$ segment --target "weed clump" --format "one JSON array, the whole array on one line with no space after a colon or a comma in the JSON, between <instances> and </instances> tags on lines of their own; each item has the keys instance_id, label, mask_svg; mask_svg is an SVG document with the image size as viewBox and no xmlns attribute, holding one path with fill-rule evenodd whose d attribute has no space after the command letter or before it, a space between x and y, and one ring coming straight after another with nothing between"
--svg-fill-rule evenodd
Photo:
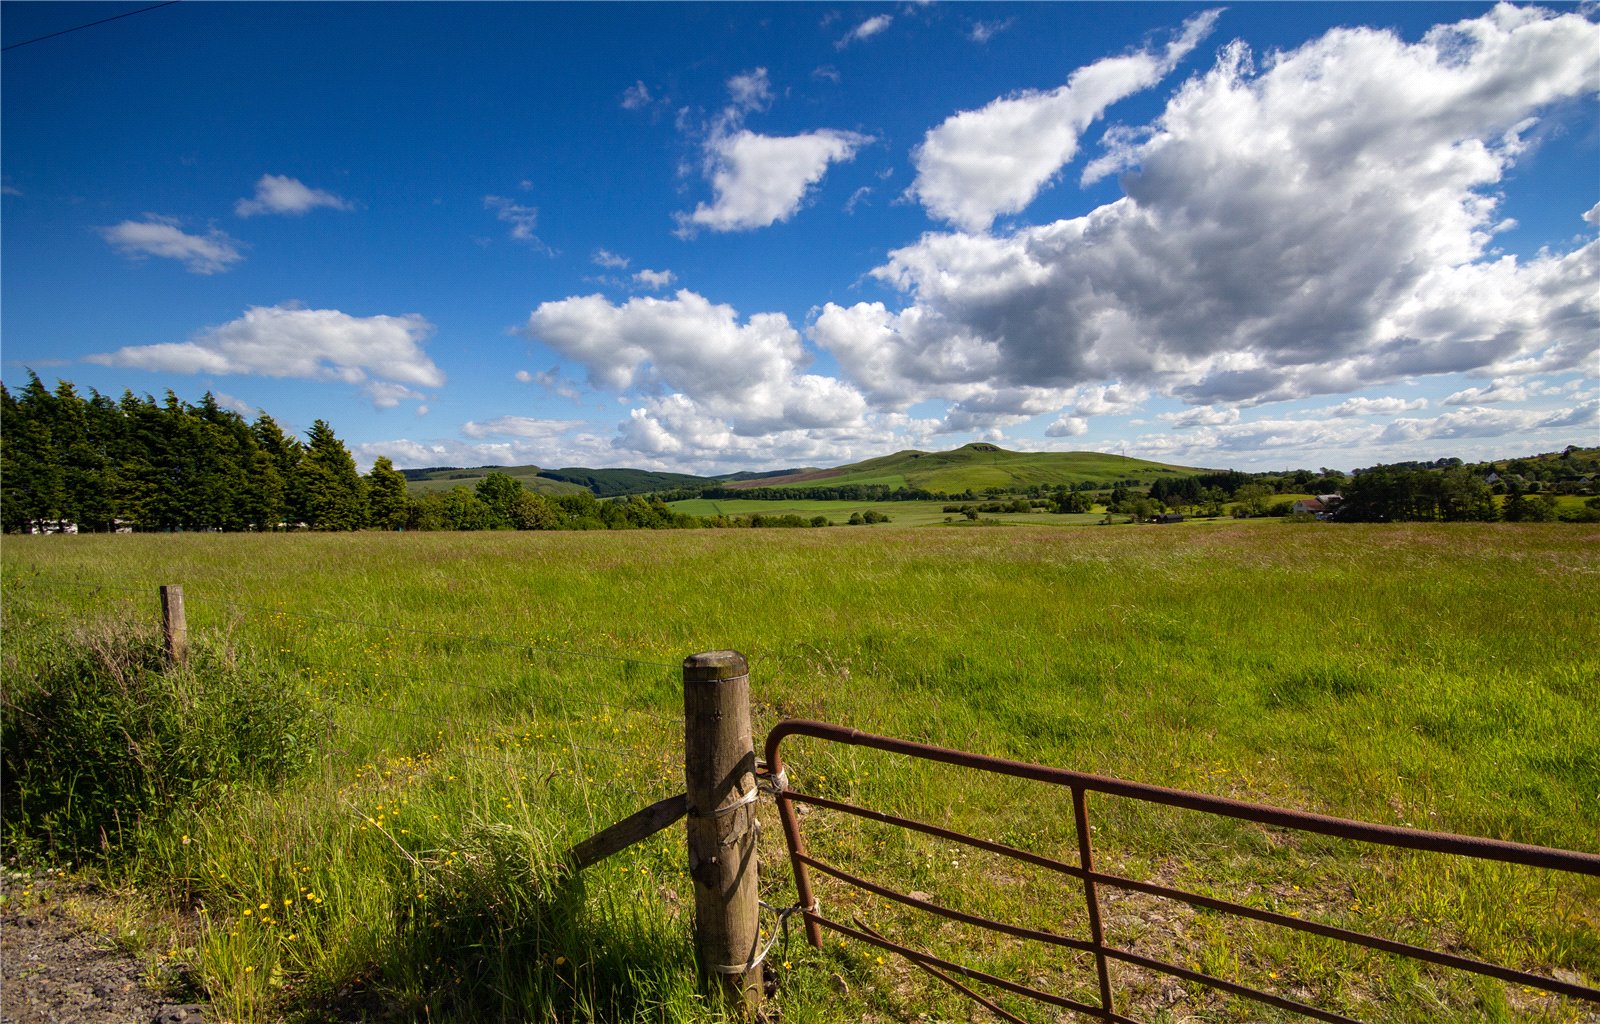
<instances>
[{"instance_id":1,"label":"weed clump","mask_svg":"<svg viewBox=\"0 0 1600 1024\"><path fill-rule=\"evenodd\" d=\"M242 786L277 784L309 765L315 752L315 725L308 700L270 674L241 667L226 649L197 646L185 667L167 664L157 636L123 627L89 627L29 659L6 658L0 709L0 797L6 809L4 827L7 846L80 861L110 860L135 849L154 827L176 812L199 808Z\"/></svg>"}]
</instances>

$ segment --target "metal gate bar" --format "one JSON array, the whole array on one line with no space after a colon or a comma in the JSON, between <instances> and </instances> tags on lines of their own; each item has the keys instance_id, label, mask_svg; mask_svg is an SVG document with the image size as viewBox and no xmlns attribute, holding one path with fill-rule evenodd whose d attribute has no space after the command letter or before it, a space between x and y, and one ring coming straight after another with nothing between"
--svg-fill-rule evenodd
<instances>
[{"instance_id":1,"label":"metal gate bar","mask_svg":"<svg viewBox=\"0 0 1600 1024\"><path fill-rule=\"evenodd\" d=\"M939 968L1106 1021L1133 1022L1115 1011L1107 961L1114 960L1248 998L1334 1024L1360 1024L1349 1017L1108 945L1100 923L1098 885L1182 901L1191 905L1314 934L1561 995L1600 1003L1599 989L1151 883L1137 881L1094 869L1086 795L1090 791L1274 826L1398 848L1435 852L1600 877L1600 855L1354 821L931 746L814 721L786 720L778 723L766 737L766 758L770 777L784 777L780 745L787 736L804 736L1068 787L1072 794L1080 864L1073 865L952 830L839 801L779 788L778 801L809 941L820 948L822 926L897 953L971 996L970 990L935 970ZM1090 928L1090 940L1070 939L956 911L880 886L820 861L806 851L793 804L809 804L913 830L1036 865L1083 881ZM886 940L863 925L853 928L822 917L813 898L808 868L819 870L851 885L923 911L1007 934L1095 955L1101 1005L1096 1007L1031 989Z\"/></svg>"}]
</instances>

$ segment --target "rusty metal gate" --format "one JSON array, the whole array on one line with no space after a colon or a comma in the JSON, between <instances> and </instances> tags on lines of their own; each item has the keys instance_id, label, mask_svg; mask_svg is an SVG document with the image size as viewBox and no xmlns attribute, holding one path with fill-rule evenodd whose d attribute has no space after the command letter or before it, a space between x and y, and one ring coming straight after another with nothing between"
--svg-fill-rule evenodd
<instances>
[{"instance_id":1,"label":"rusty metal gate","mask_svg":"<svg viewBox=\"0 0 1600 1024\"><path fill-rule=\"evenodd\" d=\"M1101 922L1100 888L1107 887L1185 902L1192 906L1338 940L1567 997L1600 1003L1599 989L1258 908L1107 873L1095 868L1087 796L1092 792L1349 840L1600 877L1600 855L1353 821L985 756L875 735L815 721L784 720L768 733L765 748L767 776L777 782L775 789L809 941L820 949L822 928L894 952L1008 1020L1026 1023L954 978L955 974L1018 995L1105 1021L1139 1024L1118 1011L1107 962L1114 960L1336 1024L1360 1024L1347 1016L1107 944ZM1068 863L937 826L790 789L786 784L781 746L786 737L808 737L1064 787L1071 792L1079 861ZM1085 940L1022 927L947 908L864 879L809 855L794 805L807 804L915 831L1023 862L1078 880L1082 885L1090 936ZM812 894L811 871L817 871L862 890L924 912L1004 934L1093 955L1099 990L1099 1006L1028 987L894 942L858 921L854 926L823 917Z\"/></svg>"}]
</instances>

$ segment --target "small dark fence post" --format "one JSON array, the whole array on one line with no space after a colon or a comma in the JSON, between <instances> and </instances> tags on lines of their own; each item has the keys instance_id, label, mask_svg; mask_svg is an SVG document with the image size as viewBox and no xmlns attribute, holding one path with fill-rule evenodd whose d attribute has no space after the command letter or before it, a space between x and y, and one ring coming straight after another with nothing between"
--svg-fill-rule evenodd
<instances>
[{"instance_id":1,"label":"small dark fence post","mask_svg":"<svg viewBox=\"0 0 1600 1024\"><path fill-rule=\"evenodd\" d=\"M735 651L715 651L688 656L683 662L688 862L696 898L695 943L703 974L738 1008L751 1014L763 1001L762 967L753 961L760 951L758 876L756 843L755 760L751 736L747 658Z\"/></svg>"},{"instance_id":2,"label":"small dark fence post","mask_svg":"<svg viewBox=\"0 0 1600 1024\"><path fill-rule=\"evenodd\" d=\"M160 589L163 625L164 653L172 664L183 665L187 657L187 630L181 585L162 585Z\"/></svg>"}]
</instances>

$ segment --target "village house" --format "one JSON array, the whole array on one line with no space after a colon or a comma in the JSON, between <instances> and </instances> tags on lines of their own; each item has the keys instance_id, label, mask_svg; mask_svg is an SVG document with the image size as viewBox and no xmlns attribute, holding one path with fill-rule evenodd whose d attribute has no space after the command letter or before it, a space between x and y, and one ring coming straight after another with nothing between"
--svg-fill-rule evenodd
<instances>
[{"instance_id":1,"label":"village house","mask_svg":"<svg viewBox=\"0 0 1600 1024\"><path fill-rule=\"evenodd\" d=\"M1342 496L1338 494L1328 494L1297 500L1292 507L1292 514L1311 514L1324 519L1342 500Z\"/></svg>"}]
</instances>

